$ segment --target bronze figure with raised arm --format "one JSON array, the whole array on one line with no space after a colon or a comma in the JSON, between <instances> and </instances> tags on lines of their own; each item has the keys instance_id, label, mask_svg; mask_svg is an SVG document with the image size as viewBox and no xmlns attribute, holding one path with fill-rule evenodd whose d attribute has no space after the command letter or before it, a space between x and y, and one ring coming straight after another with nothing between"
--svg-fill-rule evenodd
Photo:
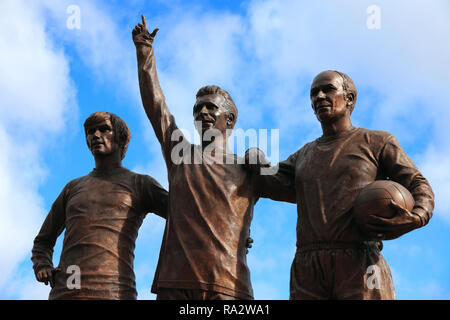
<instances>
[{"instance_id":1,"label":"bronze figure with raised arm","mask_svg":"<svg viewBox=\"0 0 450 320\"><path fill-rule=\"evenodd\" d=\"M201 300L224 299L254 299L246 257L247 248L251 242L249 235L254 206L258 198L257 189L254 184L252 173L241 164L240 158L229 150L227 140L236 122L238 114L237 109L230 95L220 87L212 85L203 87L198 90L193 108L193 116L196 128L202 139L201 145L191 144L177 127L174 116L169 111L158 79L153 48L153 41L158 29L148 33L144 15L141 22L132 31L133 40L136 46L139 83L143 106L161 146L168 172L169 186L169 211L160 260L152 291L157 294L157 299L194 299Z\"/></svg>"}]
</instances>

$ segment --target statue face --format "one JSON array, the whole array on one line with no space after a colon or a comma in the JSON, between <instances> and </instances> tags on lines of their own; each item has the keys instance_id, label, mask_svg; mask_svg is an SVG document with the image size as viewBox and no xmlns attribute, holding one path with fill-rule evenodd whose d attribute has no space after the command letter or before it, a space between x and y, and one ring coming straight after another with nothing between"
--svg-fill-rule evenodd
<instances>
[{"instance_id":1,"label":"statue face","mask_svg":"<svg viewBox=\"0 0 450 320\"><path fill-rule=\"evenodd\" d=\"M218 94L210 94L198 98L194 106L193 111L194 120L196 121L196 128L199 133L203 133L209 129L214 129L218 130L224 135L230 124L229 117L229 111L225 108L223 106L225 102L225 98ZM198 126L197 122L201 122L201 127Z\"/></svg>"},{"instance_id":2,"label":"statue face","mask_svg":"<svg viewBox=\"0 0 450 320\"><path fill-rule=\"evenodd\" d=\"M88 146L94 156L108 155L118 151L119 147L115 139L113 128L110 119L104 119L104 120L97 122L86 128L86 137Z\"/></svg>"},{"instance_id":3,"label":"statue face","mask_svg":"<svg viewBox=\"0 0 450 320\"><path fill-rule=\"evenodd\" d=\"M345 98L345 91L343 88L343 80L341 76L334 72L325 71L316 76L311 86L310 96L312 107L316 116L320 122L332 122L342 117L350 116L350 110L347 106L347 101Z\"/></svg>"}]
</instances>

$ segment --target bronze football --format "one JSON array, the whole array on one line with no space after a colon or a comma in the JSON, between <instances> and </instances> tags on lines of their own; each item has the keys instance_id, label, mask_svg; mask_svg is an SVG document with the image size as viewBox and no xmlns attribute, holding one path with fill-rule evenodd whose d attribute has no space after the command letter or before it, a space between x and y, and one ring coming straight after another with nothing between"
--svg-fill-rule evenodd
<instances>
[{"instance_id":1,"label":"bronze football","mask_svg":"<svg viewBox=\"0 0 450 320\"><path fill-rule=\"evenodd\" d=\"M390 218L394 216L397 211L391 207L390 202L392 200L404 208L410 211L413 209L414 203L414 199L410 192L405 187L398 183L390 180L377 180L363 188L358 195L356 199L353 207L355 218L357 223L363 223L364 219L363 218L368 215L374 215L386 218Z\"/></svg>"}]
</instances>

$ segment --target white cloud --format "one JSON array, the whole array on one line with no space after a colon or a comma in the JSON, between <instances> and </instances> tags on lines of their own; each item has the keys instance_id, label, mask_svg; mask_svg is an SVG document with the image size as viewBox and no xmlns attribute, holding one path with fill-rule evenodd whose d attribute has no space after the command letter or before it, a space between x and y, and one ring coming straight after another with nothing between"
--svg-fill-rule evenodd
<instances>
[{"instance_id":1,"label":"white cloud","mask_svg":"<svg viewBox=\"0 0 450 320\"><path fill-rule=\"evenodd\" d=\"M46 285L42 283L36 281L34 276L32 273L16 272L14 276L13 281L8 281L2 288L2 293L8 297L12 297L23 300L44 300L48 299L49 294L50 290L50 285Z\"/></svg>"},{"instance_id":2,"label":"white cloud","mask_svg":"<svg viewBox=\"0 0 450 320\"><path fill-rule=\"evenodd\" d=\"M450 52L450 45L444 41L436 41L446 35L450 29L447 17L448 11L443 9L449 5L444 1L434 1L432 6L419 1L383 1L379 4L382 14L382 26L380 30L368 30L366 24L368 1L323 1L316 3L301 1L262 1L256 0L251 3L249 13L252 44L256 56L272 76L271 80L275 86L283 84L287 86L286 93L293 86L308 88L313 76L325 69L337 69L345 72L352 76L358 88L370 86L388 96L401 97L405 100L423 96L424 92L438 84L440 91L448 80L446 76L449 69L446 58ZM385 107L391 110L390 115L405 111L406 105L392 105L388 99ZM284 101L290 101L288 97L281 97ZM272 97L275 101L279 99L278 95ZM423 19L417 23L418 16ZM302 80L299 86L298 77Z\"/></svg>"},{"instance_id":3,"label":"white cloud","mask_svg":"<svg viewBox=\"0 0 450 320\"><path fill-rule=\"evenodd\" d=\"M159 18L154 21L148 17L149 30L155 27L161 28L155 39L155 53L161 85L172 113L176 116L178 127L190 130L193 126L192 108L195 102L195 94L203 85L216 84L229 91L232 97L240 97L239 83L236 83L240 74L241 55L239 47L241 37L243 37L242 18L236 15L201 11L195 8L190 8L181 15L170 15L164 19Z\"/></svg>"},{"instance_id":4,"label":"white cloud","mask_svg":"<svg viewBox=\"0 0 450 320\"><path fill-rule=\"evenodd\" d=\"M67 123L66 117L68 112L76 116L77 108L74 100L74 90L68 74L68 63L62 51L54 47L45 30L45 21L40 6L33 3L22 1L1 1L0 6L0 45L2 49L0 53L0 95L2 99L0 103L2 115L0 119L0 178L2 182L0 188L0 287L15 288L21 292L8 290L11 295L22 295L24 288L9 281L21 261L29 255L35 237L45 214L43 200L38 191L39 187L46 175L46 169L41 157L49 136L54 137ZM28 297L33 297L35 285L25 285ZM32 279L28 275L24 279ZM36 291L37 296L41 295Z\"/></svg>"},{"instance_id":5,"label":"white cloud","mask_svg":"<svg viewBox=\"0 0 450 320\"><path fill-rule=\"evenodd\" d=\"M0 225L0 252L1 256L0 265L0 288L9 279L11 274L21 260L30 252L33 238L37 233L38 229L36 228L39 224L43 212L42 207L42 201L36 190L36 180L39 180L41 176L41 168L31 160L36 157L36 152L27 148L27 143L20 142L20 148L24 150L22 155L26 154L29 159L22 159L16 156L19 143L6 134L3 128L0 126L0 144L2 151L0 158L0 176L2 182L0 186L0 218L2 222Z\"/></svg>"},{"instance_id":6,"label":"white cloud","mask_svg":"<svg viewBox=\"0 0 450 320\"><path fill-rule=\"evenodd\" d=\"M147 17L149 28L160 27L155 43L155 50L162 89L180 127L192 129L192 108L196 92L202 85L215 83L230 91L241 111L238 126L258 126L268 119L280 129L281 148L293 151L305 142L319 136L320 129L309 106L308 89L313 76L324 69L339 69L351 75L358 88L374 94L369 98L360 96L353 122L369 127L391 131L413 149L415 141L422 141L425 153L416 152L413 158L430 182L436 194L436 214L449 221L450 203L447 199L450 189L447 160L450 156L450 145L444 140L450 118L444 95L450 85L448 57L450 53L450 44L445 40L450 32L448 15L450 4L437 0L426 4L420 1L378 1L381 11L381 30L366 29L366 8L373 3L369 1L297 1L254 0L250 2L244 14L223 13L195 7L183 7L163 16ZM73 85L70 81L67 59L62 51L54 46L48 32L62 40L93 72L99 83L110 85L135 100L137 108L141 108L131 30L120 29L117 17L97 4L87 1L76 1L81 10L81 30L66 29L67 8L71 1L44 1L39 4L21 1L0 2L0 44L3 49L0 53L0 87L2 115L0 119L0 145L5 152L0 156L1 200L0 209L1 229L0 241L13 237L21 240L14 251L7 246L0 247L0 252L9 258L0 260L0 285L29 251L31 243L44 211L37 188L45 177L46 171L41 159L46 136L59 132L68 121L68 112L77 114ZM164 168L161 157L140 167L163 182L166 176L159 170ZM154 138L148 138L150 154L160 154L159 146ZM154 135L147 120L142 121L148 137Z\"/></svg>"},{"instance_id":7,"label":"white cloud","mask_svg":"<svg viewBox=\"0 0 450 320\"><path fill-rule=\"evenodd\" d=\"M449 14L450 4L446 1L435 1L428 3L417 1L378 1L381 12L381 30L370 30L366 27L367 7L373 3L366 1L323 1L316 3L301 1L254 0L249 7L250 30L247 36L252 41L248 46L258 60L258 69L268 80L263 105L267 112L277 105L277 113L271 113L277 120L281 139L290 140L286 132L296 131L296 141L303 135L311 137L312 130L317 137L319 127L309 106L308 91L312 78L322 70L335 69L346 72L354 79L356 86L370 96L360 96L352 119L358 125L393 132L403 144L406 150L414 150L412 157L423 171L435 190L437 215L444 217L449 221L450 203L445 195L449 193L450 187L448 164L450 145L446 140L448 123L450 123L450 112L445 99L445 93L450 86L448 57L450 53L450 43L444 40L450 32ZM415 147L419 142L422 147L420 151ZM300 138L297 147L306 139Z\"/></svg>"},{"instance_id":8,"label":"white cloud","mask_svg":"<svg viewBox=\"0 0 450 320\"><path fill-rule=\"evenodd\" d=\"M57 1L47 0L42 0L42 5L46 8L49 32L74 51L76 59L80 59L83 64L90 69L90 77L95 77L95 81L99 84L112 87L118 96L130 99L140 108L140 100L137 76L137 67L134 47L131 35L131 28L120 28L118 21L123 18L121 11L111 11L112 9L98 1L80 0L75 2L68 0ZM67 20L71 18L71 13L67 13L67 8L72 5L78 6L80 15L80 28L67 28ZM97 106L90 106L96 109Z\"/></svg>"},{"instance_id":9,"label":"white cloud","mask_svg":"<svg viewBox=\"0 0 450 320\"><path fill-rule=\"evenodd\" d=\"M57 132L63 126L66 115L66 106L74 93L72 85L68 77L68 65L62 51L54 48L52 43L45 32L45 22L39 7L27 2L19 1L15 2L7 1L1 3L2 18L0 22L0 44L3 49L0 52L0 89L2 112L1 124L9 131L13 131L13 135L18 136L24 134L30 136L32 131L34 138L50 132Z\"/></svg>"}]
</instances>

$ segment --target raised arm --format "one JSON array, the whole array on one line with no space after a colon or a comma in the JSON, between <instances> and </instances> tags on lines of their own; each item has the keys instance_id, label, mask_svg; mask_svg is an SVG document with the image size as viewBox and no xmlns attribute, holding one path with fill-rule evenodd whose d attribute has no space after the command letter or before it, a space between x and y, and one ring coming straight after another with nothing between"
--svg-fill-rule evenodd
<instances>
[{"instance_id":1,"label":"raised arm","mask_svg":"<svg viewBox=\"0 0 450 320\"><path fill-rule=\"evenodd\" d=\"M36 278L39 282L43 282L47 285L49 282L52 288L54 284L54 273L58 270L53 268L52 258L53 254L53 248L58 237L64 229L65 225L65 200L66 187L54 202L51 209L34 241L31 258Z\"/></svg>"},{"instance_id":2,"label":"raised arm","mask_svg":"<svg viewBox=\"0 0 450 320\"><path fill-rule=\"evenodd\" d=\"M165 102L165 98L159 83L157 73L153 48L153 41L158 29L156 29L150 34L147 29L145 18L142 14L142 23L139 23L132 31L133 40L136 47L138 70L139 83L142 102L146 113L153 127L157 138L161 144L166 163L170 162L170 153L172 145L171 138L172 133L176 128L174 117L170 113L168 108Z\"/></svg>"}]
</instances>

